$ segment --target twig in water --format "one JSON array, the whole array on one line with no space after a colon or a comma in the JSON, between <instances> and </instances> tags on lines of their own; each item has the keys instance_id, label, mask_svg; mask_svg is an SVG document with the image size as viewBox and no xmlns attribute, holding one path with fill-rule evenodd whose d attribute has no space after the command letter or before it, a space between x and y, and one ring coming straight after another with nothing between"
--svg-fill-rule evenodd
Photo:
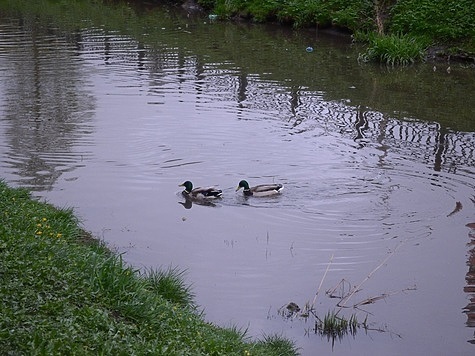
<instances>
[{"instance_id":1,"label":"twig in water","mask_svg":"<svg viewBox=\"0 0 475 356\"><path fill-rule=\"evenodd\" d=\"M358 307L362 305L371 304L375 303L377 301L385 298L389 296L390 294L386 293L384 293L378 296L368 298L364 300L353 305L353 307L357 308ZM392 293L391 294L392 295L398 293L396 292Z\"/></svg>"},{"instance_id":2,"label":"twig in water","mask_svg":"<svg viewBox=\"0 0 475 356\"><path fill-rule=\"evenodd\" d=\"M358 308L359 306L368 304L372 304L379 300L384 299L387 297L403 292L411 290L417 290L416 286L411 286L413 287L408 287L400 291L395 291L386 293L382 293L381 295L373 297L368 298L357 303L353 305L354 308Z\"/></svg>"},{"instance_id":3,"label":"twig in water","mask_svg":"<svg viewBox=\"0 0 475 356\"><path fill-rule=\"evenodd\" d=\"M387 262L395 253L400 247L402 245L403 241L396 246L396 247L376 268L371 271L368 275L358 286L354 287L352 291L337 304L340 308L337 313L343 308L345 307L347 303L350 299L361 287L365 282L371 278L373 274Z\"/></svg>"},{"instance_id":4,"label":"twig in water","mask_svg":"<svg viewBox=\"0 0 475 356\"><path fill-rule=\"evenodd\" d=\"M331 298L336 298L343 299L346 293L345 292L345 286L348 286L348 290L351 291L351 283L345 279L342 279L335 287L326 291L326 294ZM340 289L340 295L338 295L337 296L336 291L339 287Z\"/></svg>"},{"instance_id":5,"label":"twig in water","mask_svg":"<svg viewBox=\"0 0 475 356\"><path fill-rule=\"evenodd\" d=\"M318 288L316 292L313 300L311 304L309 306L308 302L305 306L305 309L303 313L301 314L308 315L309 311L313 310L318 296L321 288L323 284L325 278L327 274L333 259L334 255L333 253L328 264L327 265L325 272L321 280Z\"/></svg>"}]
</instances>

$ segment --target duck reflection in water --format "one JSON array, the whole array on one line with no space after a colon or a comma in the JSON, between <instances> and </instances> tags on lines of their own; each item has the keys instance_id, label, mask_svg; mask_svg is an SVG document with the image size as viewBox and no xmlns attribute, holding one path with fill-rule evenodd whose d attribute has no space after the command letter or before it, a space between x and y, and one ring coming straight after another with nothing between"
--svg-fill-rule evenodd
<instances>
[{"instance_id":1,"label":"duck reflection in water","mask_svg":"<svg viewBox=\"0 0 475 356\"><path fill-rule=\"evenodd\" d=\"M212 201L193 199L192 199L185 197L185 201L183 202L177 202L180 204L186 209L191 209L193 205L194 204L211 207L217 207L217 204Z\"/></svg>"}]
</instances>

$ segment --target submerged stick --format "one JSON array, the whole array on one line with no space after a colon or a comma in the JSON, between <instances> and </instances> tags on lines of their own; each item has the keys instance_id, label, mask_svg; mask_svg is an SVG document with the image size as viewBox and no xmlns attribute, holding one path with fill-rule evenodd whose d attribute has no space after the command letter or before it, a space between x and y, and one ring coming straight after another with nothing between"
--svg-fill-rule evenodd
<instances>
[{"instance_id":1,"label":"submerged stick","mask_svg":"<svg viewBox=\"0 0 475 356\"><path fill-rule=\"evenodd\" d=\"M324 274L321 280L318 288L316 292L315 296L309 309L313 309L315 304L321 288L323 284L325 278L327 274L333 259L334 255L333 253L332 255L326 269Z\"/></svg>"},{"instance_id":2,"label":"submerged stick","mask_svg":"<svg viewBox=\"0 0 475 356\"><path fill-rule=\"evenodd\" d=\"M345 294L345 284L349 285L348 286L348 290L350 293L351 289L351 283L345 279L342 279L334 288L330 289L327 290L326 293L331 298L336 298L343 299ZM341 296L336 295L334 294L339 286L341 290Z\"/></svg>"}]
</instances>

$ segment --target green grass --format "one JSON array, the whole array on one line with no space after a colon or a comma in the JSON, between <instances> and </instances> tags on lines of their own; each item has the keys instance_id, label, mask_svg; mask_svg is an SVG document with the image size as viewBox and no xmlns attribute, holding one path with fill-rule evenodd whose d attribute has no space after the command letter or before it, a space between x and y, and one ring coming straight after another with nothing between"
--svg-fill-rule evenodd
<instances>
[{"instance_id":1,"label":"green grass","mask_svg":"<svg viewBox=\"0 0 475 356\"><path fill-rule=\"evenodd\" d=\"M201 0L197 1L206 8L211 9L222 18L239 16L251 18L255 22L278 21L284 23L291 23L296 27L303 27L316 25L323 26L327 26L334 25L354 29L371 26L371 16L372 6L371 2L359 0L314 0L314 1L302 0Z\"/></svg>"},{"instance_id":2,"label":"green grass","mask_svg":"<svg viewBox=\"0 0 475 356\"><path fill-rule=\"evenodd\" d=\"M442 1L424 0L399 0L391 10L391 20L390 24L392 32L401 32L427 36L428 35L443 41L449 41L459 39L475 37L475 2L472 0L446 0Z\"/></svg>"},{"instance_id":3,"label":"green grass","mask_svg":"<svg viewBox=\"0 0 475 356\"><path fill-rule=\"evenodd\" d=\"M405 66L420 61L424 59L426 51L430 44L430 40L424 37L401 34L383 35L371 34L368 38L368 46L365 52L359 57L364 61L374 61L384 63L390 65L398 65Z\"/></svg>"},{"instance_id":4,"label":"green grass","mask_svg":"<svg viewBox=\"0 0 475 356\"><path fill-rule=\"evenodd\" d=\"M0 349L3 354L99 354L132 355L150 354L161 355L297 355L293 342L276 336L265 336L260 340L254 341L247 338L244 332L236 328L221 328L206 322L193 301L193 294L183 281L183 273L175 268L141 273L127 266L119 255L114 254L101 243L93 239L79 227L79 222L70 209L59 209L31 198L26 190L9 188L4 182L0 181L0 300L2 308L0 315Z\"/></svg>"},{"instance_id":5,"label":"green grass","mask_svg":"<svg viewBox=\"0 0 475 356\"><path fill-rule=\"evenodd\" d=\"M352 314L349 319L337 315L337 313L333 311L328 311L323 320L316 321L315 326L315 332L328 337L333 337L342 338L344 335L349 334L355 335L360 325L355 314Z\"/></svg>"}]
</instances>

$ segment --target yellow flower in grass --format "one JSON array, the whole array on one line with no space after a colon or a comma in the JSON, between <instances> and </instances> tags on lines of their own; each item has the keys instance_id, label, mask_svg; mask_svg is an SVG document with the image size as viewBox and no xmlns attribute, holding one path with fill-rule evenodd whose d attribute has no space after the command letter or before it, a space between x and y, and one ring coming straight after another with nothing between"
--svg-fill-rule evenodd
<instances>
[{"instance_id":1,"label":"yellow flower in grass","mask_svg":"<svg viewBox=\"0 0 475 356\"><path fill-rule=\"evenodd\" d=\"M62 236L62 234L61 233L57 233L56 236L57 238L61 238Z\"/></svg>"}]
</instances>

